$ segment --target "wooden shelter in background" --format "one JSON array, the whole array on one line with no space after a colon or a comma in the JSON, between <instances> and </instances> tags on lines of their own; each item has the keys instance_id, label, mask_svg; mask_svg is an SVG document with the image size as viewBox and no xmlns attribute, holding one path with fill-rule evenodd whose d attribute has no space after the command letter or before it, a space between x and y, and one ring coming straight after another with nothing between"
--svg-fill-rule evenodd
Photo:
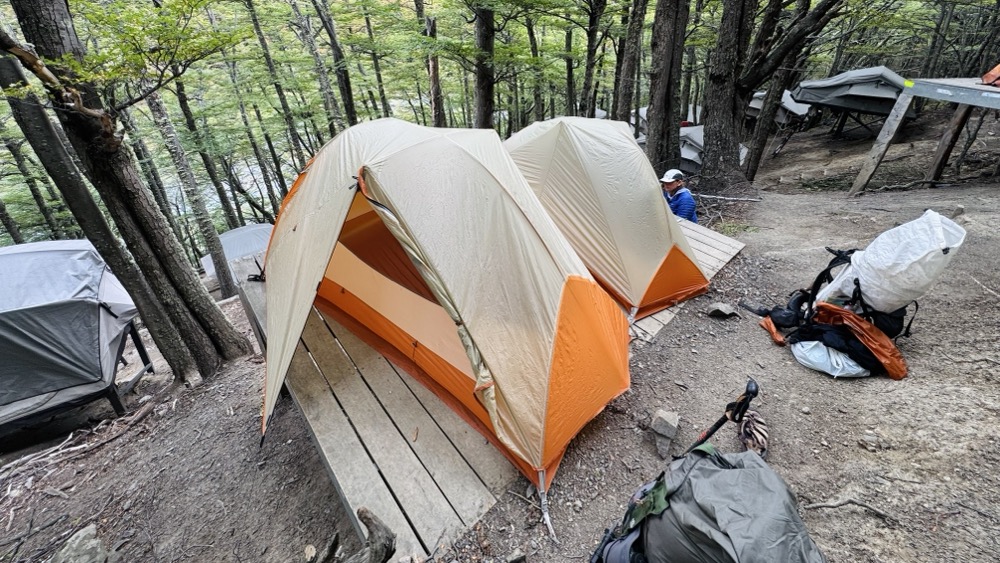
<instances>
[{"instance_id":1,"label":"wooden shelter in background","mask_svg":"<svg viewBox=\"0 0 1000 563\"><path fill-rule=\"evenodd\" d=\"M930 183L939 180L953 148L974 107L981 107L1000 110L1000 87L989 84L988 75L984 79L976 78L920 79L905 81L905 89L899 96L848 194L852 196L865 189L884 157L914 97L920 97L959 104L938 145L931 163L924 177L925 182Z\"/></svg>"}]
</instances>

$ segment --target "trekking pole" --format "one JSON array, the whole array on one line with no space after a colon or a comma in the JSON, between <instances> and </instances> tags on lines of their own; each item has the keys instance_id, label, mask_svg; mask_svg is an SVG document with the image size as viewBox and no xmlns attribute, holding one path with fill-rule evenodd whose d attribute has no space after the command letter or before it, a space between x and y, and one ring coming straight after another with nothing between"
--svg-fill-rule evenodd
<instances>
[{"instance_id":1,"label":"trekking pole","mask_svg":"<svg viewBox=\"0 0 1000 563\"><path fill-rule=\"evenodd\" d=\"M749 408L750 402L759 394L759 384L751 377L749 377L744 391L735 401L728 404L725 411L724 415L717 420L712 426L701 433L698 438L680 457L684 457L703 444L728 421L739 422L742 420L744 415Z\"/></svg>"}]
</instances>

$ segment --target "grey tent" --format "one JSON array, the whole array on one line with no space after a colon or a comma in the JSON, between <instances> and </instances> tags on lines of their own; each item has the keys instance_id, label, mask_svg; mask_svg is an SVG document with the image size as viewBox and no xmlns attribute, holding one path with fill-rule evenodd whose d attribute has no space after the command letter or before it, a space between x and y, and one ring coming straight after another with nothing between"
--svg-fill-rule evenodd
<instances>
[{"instance_id":1,"label":"grey tent","mask_svg":"<svg viewBox=\"0 0 1000 563\"><path fill-rule=\"evenodd\" d=\"M701 170L702 162L702 155L704 148L704 126L680 127L680 139L681 159L680 169L687 174L696 174ZM740 147L740 159L742 164L749 150L741 144Z\"/></svg>"},{"instance_id":2,"label":"grey tent","mask_svg":"<svg viewBox=\"0 0 1000 563\"><path fill-rule=\"evenodd\" d=\"M777 124L781 126L789 125L798 121L805 117L808 113L810 108L810 104L798 103L793 99L790 91L784 90L782 96L781 102L774 119ZM746 116L756 118L760 113L766 93L765 91L760 91L755 93L750 101L746 110Z\"/></svg>"},{"instance_id":3,"label":"grey tent","mask_svg":"<svg viewBox=\"0 0 1000 563\"><path fill-rule=\"evenodd\" d=\"M85 403L104 396L109 397L119 414L123 413L114 382L116 367L129 331L139 347L132 320L138 314L134 304L118 280L114 277L89 241L71 240L24 244L0 248L0 349L3 357L0 363L0 424ZM144 349L139 354L150 368Z\"/></svg>"},{"instance_id":4,"label":"grey tent","mask_svg":"<svg viewBox=\"0 0 1000 563\"><path fill-rule=\"evenodd\" d=\"M267 249L273 227L270 223L248 225L230 230L219 235L227 262L230 262L238 258L263 252ZM201 264L205 271L207 276L215 276L215 269L211 257L207 255L200 258Z\"/></svg>"},{"instance_id":5,"label":"grey tent","mask_svg":"<svg viewBox=\"0 0 1000 563\"><path fill-rule=\"evenodd\" d=\"M904 87L904 79L891 70L883 66L852 70L827 79L803 81L791 91L791 96L796 102L816 105L842 112L853 112L886 116L891 112L898 96ZM914 117L912 110L906 116Z\"/></svg>"}]
</instances>

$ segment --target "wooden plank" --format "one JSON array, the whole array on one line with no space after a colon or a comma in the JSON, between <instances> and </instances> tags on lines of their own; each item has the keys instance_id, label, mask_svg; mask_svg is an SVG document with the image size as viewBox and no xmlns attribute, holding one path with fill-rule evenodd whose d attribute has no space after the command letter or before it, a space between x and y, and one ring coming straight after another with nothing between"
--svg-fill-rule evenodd
<instances>
[{"instance_id":1,"label":"wooden plank","mask_svg":"<svg viewBox=\"0 0 1000 563\"><path fill-rule=\"evenodd\" d=\"M466 527L470 527L495 504L496 498L488 489L423 407L388 361L377 352L330 318L323 315L328 325L402 435ZM404 510L409 512L405 499L400 498Z\"/></svg>"},{"instance_id":2,"label":"wooden plank","mask_svg":"<svg viewBox=\"0 0 1000 563\"><path fill-rule=\"evenodd\" d=\"M711 279L718 271L728 263L731 257L719 257L714 254L719 252L719 251L705 247L699 243L691 241L690 244L696 260L701 267L707 278Z\"/></svg>"},{"instance_id":3,"label":"wooden plank","mask_svg":"<svg viewBox=\"0 0 1000 563\"><path fill-rule=\"evenodd\" d=\"M854 196L860 191L866 188L877 168L884 158L890 144L896 133L897 128L902 121L914 95L905 89L898 97L896 102L861 168L852 186L848 192L848 196Z\"/></svg>"},{"instance_id":4,"label":"wooden plank","mask_svg":"<svg viewBox=\"0 0 1000 563\"><path fill-rule=\"evenodd\" d=\"M929 183L940 179L943 170L954 147L972 112L973 106L964 104L959 104L938 144L930 165L923 179Z\"/></svg>"},{"instance_id":5,"label":"wooden plank","mask_svg":"<svg viewBox=\"0 0 1000 563\"><path fill-rule=\"evenodd\" d=\"M680 304L661 311L649 317L661 323L661 326L664 326L670 322L676 315L683 304Z\"/></svg>"},{"instance_id":6,"label":"wooden plank","mask_svg":"<svg viewBox=\"0 0 1000 563\"><path fill-rule=\"evenodd\" d=\"M356 367L342 349L317 313L313 313L308 318L302 337L366 449L408 518L422 544L425 553L432 551L438 540L444 537L455 537L462 528L461 520L391 420L358 372Z\"/></svg>"},{"instance_id":7,"label":"wooden plank","mask_svg":"<svg viewBox=\"0 0 1000 563\"><path fill-rule=\"evenodd\" d=\"M257 338L261 351L266 351L266 299L264 282L247 280L250 275L260 273L255 260L263 264L263 253L257 255L240 258L230 262L230 266L234 274L238 292L252 330Z\"/></svg>"},{"instance_id":8,"label":"wooden plank","mask_svg":"<svg viewBox=\"0 0 1000 563\"><path fill-rule=\"evenodd\" d=\"M356 515L358 507L366 506L397 534L397 544L403 554L420 548L420 543L385 482L381 479L378 469L369 456L321 373L310 358L301 341L292 359L285 381L286 386L305 419L323 462L330 474L351 519L356 533L361 541L365 537Z\"/></svg>"},{"instance_id":9,"label":"wooden plank","mask_svg":"<svg viewBox=\"0 0 1000 563\"><path fill-rule=\"evenodd\" d=\"M694 237L688 237L688 242L694 251L711 257L720 261L725 264L737 253L727 248L719 248L710 241Z\"/></svg>"},{"instance_id":10,"label":"wooden plank","mask_svg":"<svg viewBox=\"0 0 1000 563\"><path fill-rule=\"evenodd\" d=\"M702 226L684 220L681 225L685 235L689 239L693 238L697 240L703 241L708 245L732 254L736 254L745 247L745 244L737 240Z\"/></svg>"},{"instance_id":11,"label":"wooden plank","mask_svg":"<svg viewBox=\"0 0 1000 563\"><path fill-rule=\"evenodd\" d=\"M493 445L446 405L430 390L414 379L404 375L403 381L455 446L490 491L499 498L520 473Z\"/></svg>"}]
</instances>

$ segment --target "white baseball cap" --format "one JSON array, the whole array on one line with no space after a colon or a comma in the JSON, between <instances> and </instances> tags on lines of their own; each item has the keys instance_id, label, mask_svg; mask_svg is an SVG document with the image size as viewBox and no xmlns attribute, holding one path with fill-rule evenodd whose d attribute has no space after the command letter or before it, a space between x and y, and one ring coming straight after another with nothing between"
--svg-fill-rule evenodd
<instances>
[{"instance_id":1,"label":"white baseball cap","mask_svg":"<svg viewBox=\"0 0 1000 563\"><path fill-rule=\"evenodd\" d=\"M672 182L682 180L684 180L685 176L680 170L676 169L670 169L665 172L663 176L660 180L660 182Z\"/></svg>"}]
</instances>

